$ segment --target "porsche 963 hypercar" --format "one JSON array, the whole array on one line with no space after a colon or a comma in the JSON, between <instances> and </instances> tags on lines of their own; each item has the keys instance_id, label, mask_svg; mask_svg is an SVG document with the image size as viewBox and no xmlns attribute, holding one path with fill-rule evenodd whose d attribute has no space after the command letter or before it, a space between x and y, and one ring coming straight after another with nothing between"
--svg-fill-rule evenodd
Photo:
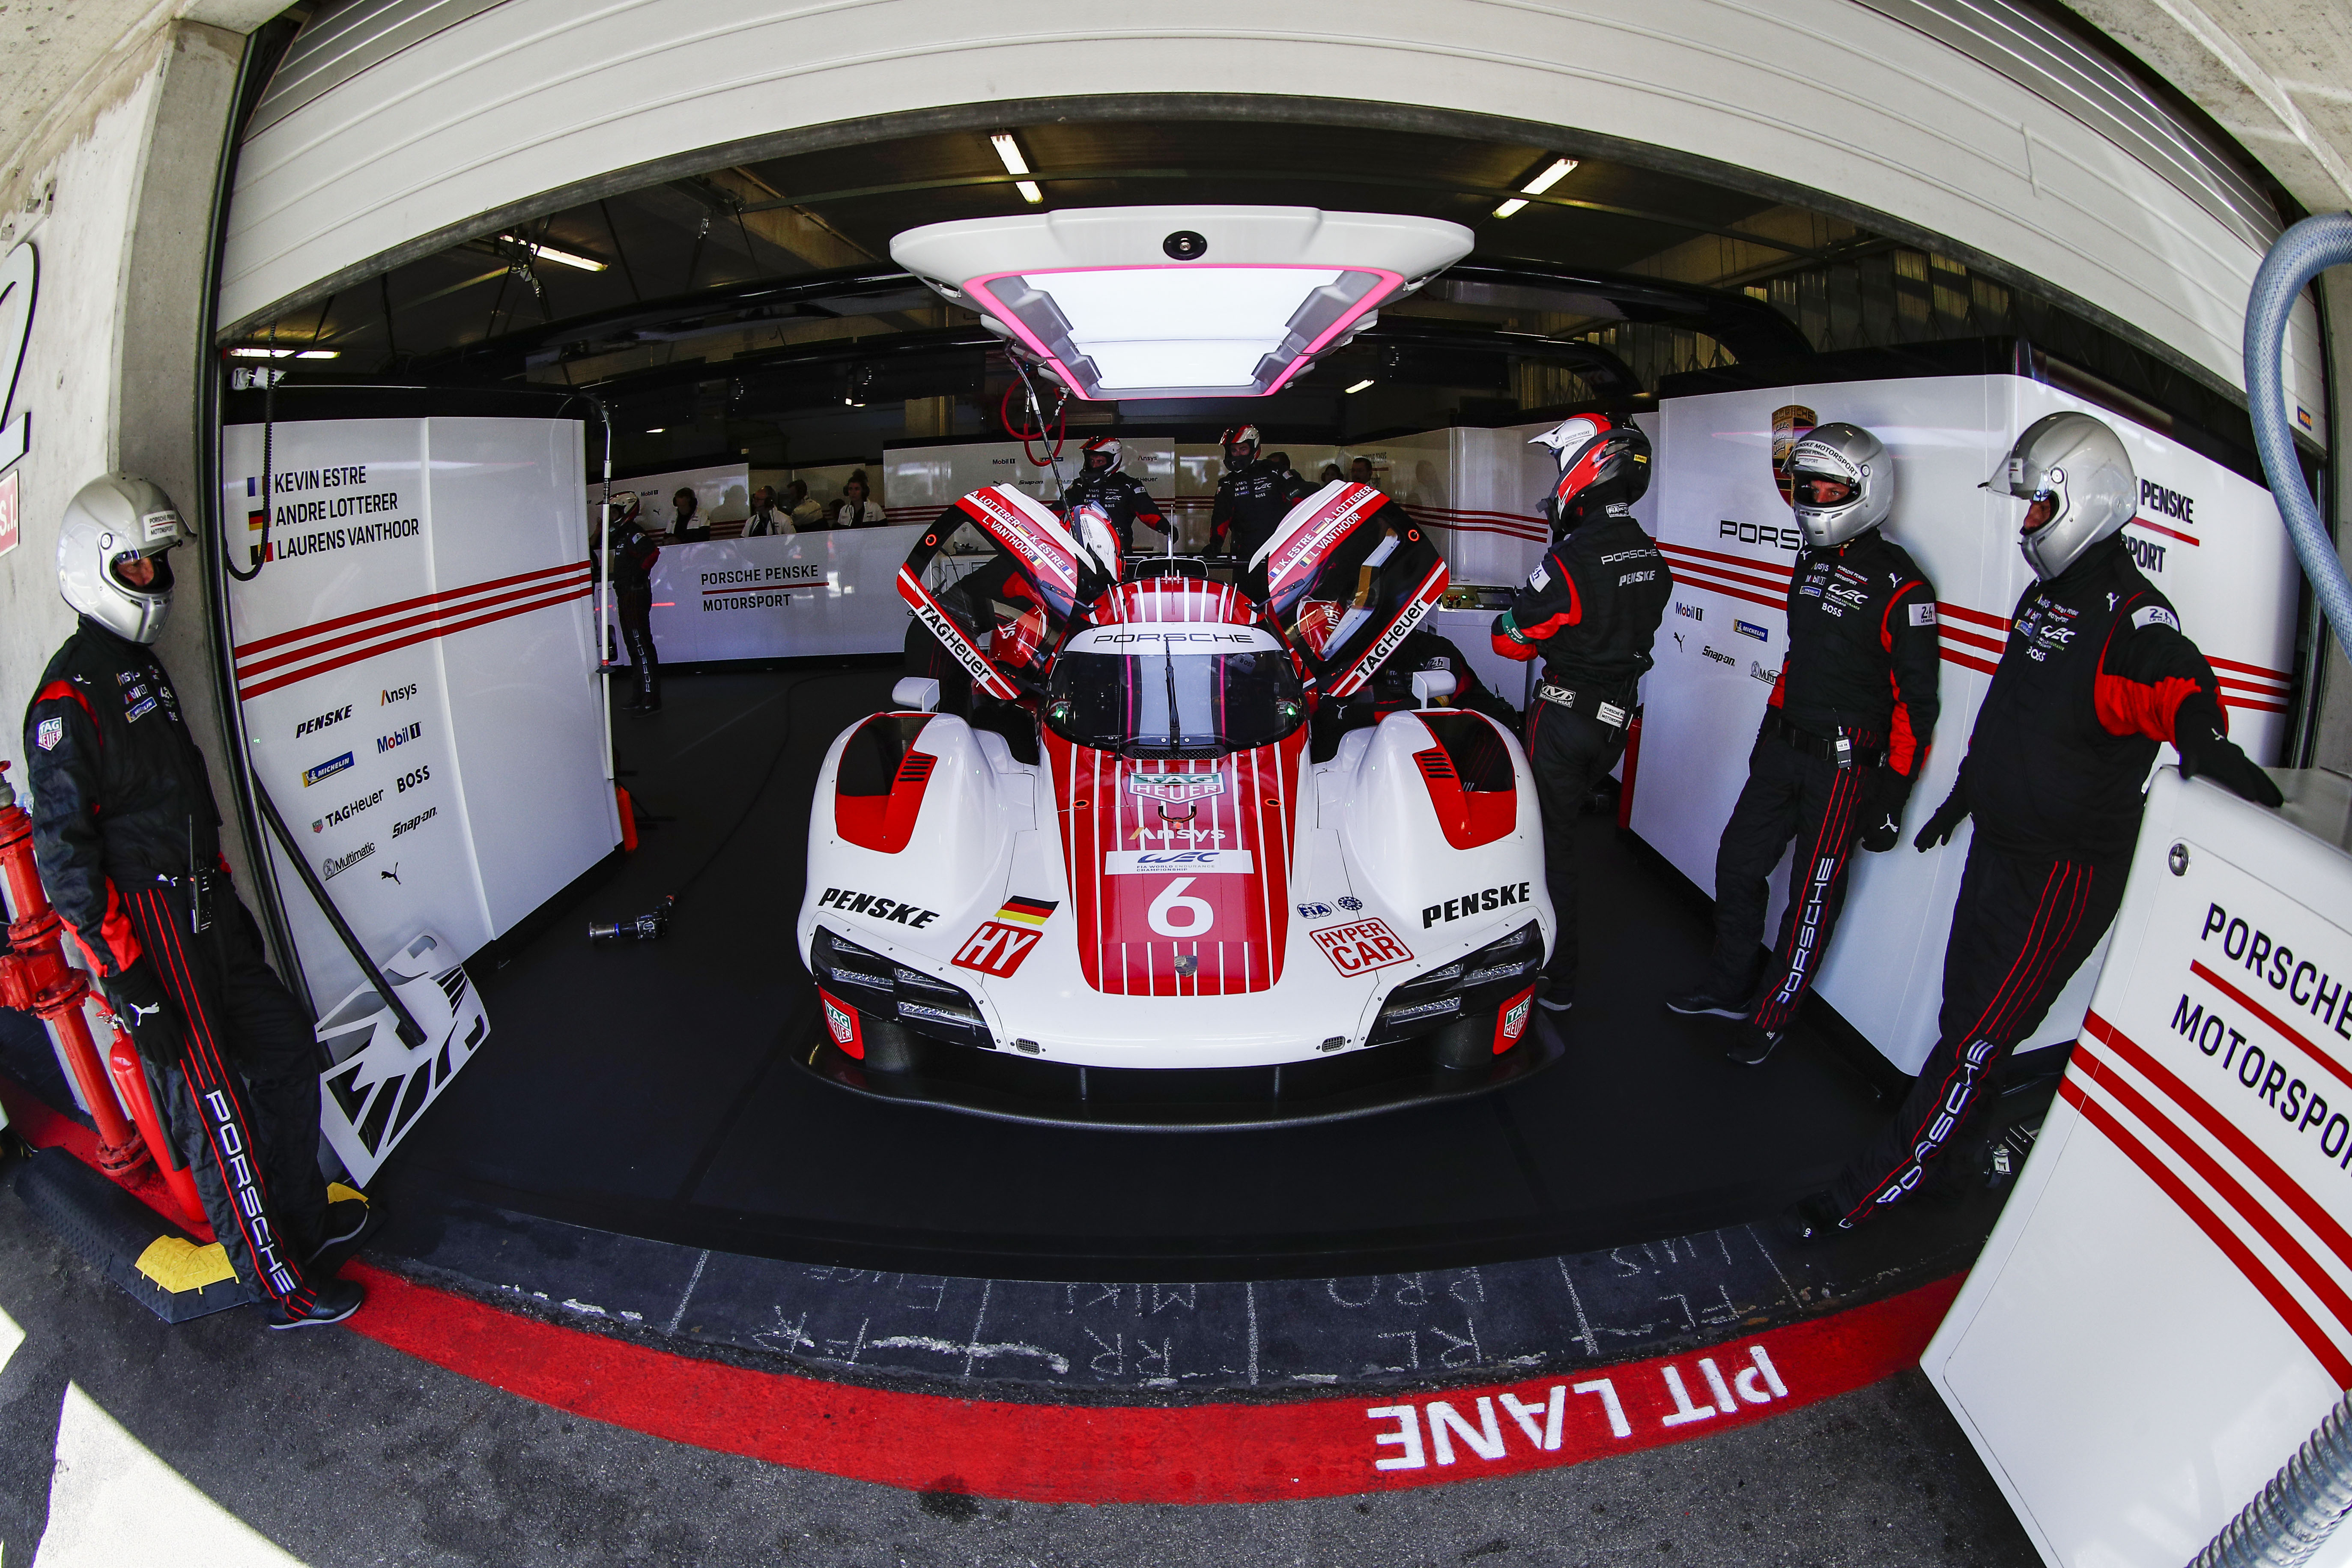
<instances>
[{"instance_id":1,"label":"porsche 963 hypercar","mask_svg":"<svg viewBox=\"0 0 2352 1568\"><path fill-rule=\"evenodd\" d=\"M1167 1127L1316 1120L1509 1082L1558 1055L1531 1003L1553 933L1536 799L1525 755L1506 726L1444 704L1445 677L1415 676L1419 702L1339 733L1341 712L1441 597L1448 570L1419 525L1377 489L1337 481L1301 502L1232 583L1212 580L1204 563L1165 557L1122 562L1115 535L1086 507L1065 521L1018 490L993 487L965 496L927 530L898 574L898 588L940 651L939 679L901 681L897 710L866 717L834 741L818 777L798 942L819 987L824 1027L803 1065L848 1088L1015 1118ZM985 565L938 591L943 542L968 525L992 547Z\"/></svg>"}]
</instances>

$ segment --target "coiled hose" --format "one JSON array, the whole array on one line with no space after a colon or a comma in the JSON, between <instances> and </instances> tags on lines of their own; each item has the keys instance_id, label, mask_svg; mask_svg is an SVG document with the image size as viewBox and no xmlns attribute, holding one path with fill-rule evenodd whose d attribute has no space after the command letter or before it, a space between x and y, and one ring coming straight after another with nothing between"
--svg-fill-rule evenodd
<instances>
[{"instance_id":1,"label":"coiled hose","mask_svg":"<svg viewBox=\"0 0 2352 1568\"><path fill-rule=\"evenodd\" d=\"M2304 288L2326 268L2352 261L2352 214L2328 214L2299 221L2275 242L2257 272L2249 300L2244 349L2249 403L2257 447L2269 484L2316 601L2347 658L2352 658L2352 586L2297 461L2288 424L2282 366L2284 337L2291 307ZM2347 1394L2284 1467L2194 1560L2189 1568L2299 1568L2327 1541L2352 1509L2352 1394Z\"/></svg>"},{"instance_id":2,"label":"coiled hose","mask_svg":"<svg viewBox=\"0 0 2352 1568\"><path fill-rule=\"evenodd\" d=\"M2250 295L2244 341L2244 362L2251 415L2258 452L2272 491L2317 603L2347 658L2352 659L2352 586L2297 462L2286 411L2282 362L2284 334L2291 308L2303 289L2326 268L2352 261L2352 212L2309 216L2286 230L2273 246L2257 272Z\"/></svg>"},{"instance_id":3,"label":"coiled hose","mask_svg":"<svg viewBox=\"0 0 2352 1568\"><path fill-rule=\"evenodd\" d=\"M2306 1563L2352 1509L2352 1394L2345 1396L2288 1463L2191 1563L2189 1568L2296 1568Z\"/></svg>"}]
</instances>

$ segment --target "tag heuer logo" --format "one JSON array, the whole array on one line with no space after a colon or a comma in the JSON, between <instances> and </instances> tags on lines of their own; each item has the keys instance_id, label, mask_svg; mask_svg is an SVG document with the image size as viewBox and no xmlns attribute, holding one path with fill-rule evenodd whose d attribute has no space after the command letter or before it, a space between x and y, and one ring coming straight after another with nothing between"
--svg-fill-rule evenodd
<instances>
[{"instance_id":1,"label":"tag heuer logo","mask_svg":"<svg viewBox=\"0 0 2352 1568\"><path fill-rule=\"evenodd\" d=\"M1222 795L1225 792L1225 778L1222 772L1201 773L1176 773L1130 774L1128 781L1129 793L1146 798L1171 804L1179 804Z\"/></svg>"}]
</instances>

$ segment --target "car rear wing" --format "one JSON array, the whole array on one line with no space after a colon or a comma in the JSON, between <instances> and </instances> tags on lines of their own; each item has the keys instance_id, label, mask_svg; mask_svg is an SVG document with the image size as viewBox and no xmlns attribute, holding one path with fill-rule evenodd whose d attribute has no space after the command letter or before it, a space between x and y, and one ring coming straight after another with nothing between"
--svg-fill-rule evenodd
<instances>
[{"instance_id":1,"label":"car rear wing","mask_svg":"<svg viewBox=\"0 0 2352 1568\"><path fill-rule=\"evenodd\" d=\"M1244 591L1265 606L1314 675L1325 700L1344 699L1360 689L1438 602L1449 583L1449 568L1402 505L1370 486L1335 480L1299 502L1250 563L1242 581Z\"/></svg>"}]
</instances>

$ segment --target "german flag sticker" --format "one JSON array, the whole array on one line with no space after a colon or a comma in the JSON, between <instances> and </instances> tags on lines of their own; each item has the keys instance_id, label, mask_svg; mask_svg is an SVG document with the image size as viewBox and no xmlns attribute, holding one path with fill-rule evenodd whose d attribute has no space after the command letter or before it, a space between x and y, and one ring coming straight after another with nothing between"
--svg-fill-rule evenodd
<instances>
[{"instance_id":1,"label":"german flag sticker","mask_svg":"<svg viewBox=\"0 0 2352 1568\"><path fill-rule=\"evenodd\" d=\"M997 921L1013 922L1040 928L1058 907L1056 901L1017 896L1008 900L995 915Z\"/></svg>"}]
</instances>

